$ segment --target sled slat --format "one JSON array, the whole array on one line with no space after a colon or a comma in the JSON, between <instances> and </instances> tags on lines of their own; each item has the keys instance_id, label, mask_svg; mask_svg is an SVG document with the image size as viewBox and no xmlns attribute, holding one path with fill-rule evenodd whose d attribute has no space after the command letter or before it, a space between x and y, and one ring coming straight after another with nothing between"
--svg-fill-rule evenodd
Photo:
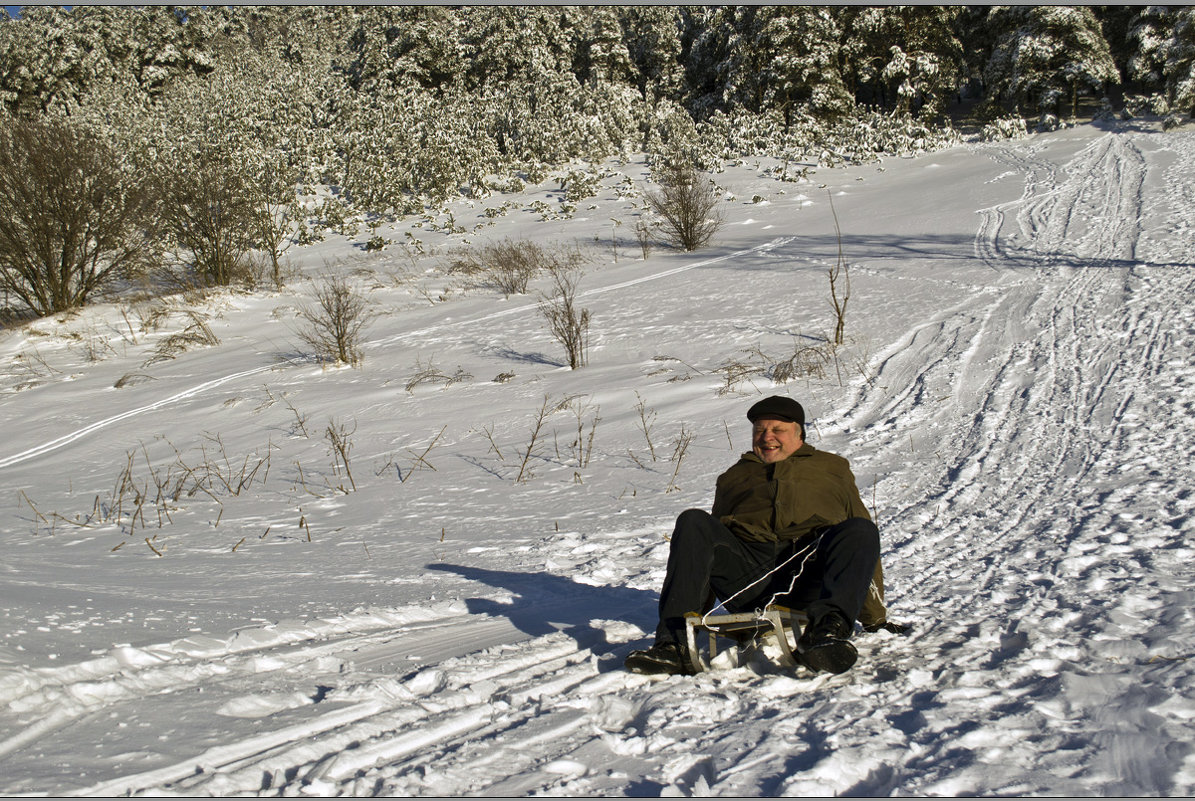
<instances>
[{"instance_id":1,"label":"sled slat","mask_svg":"<svg viewBox=\"0 0 1195 801\"><path fill-rule=\"evenodd\" d=\"M731 640L738 649L747 648L769 633L773 634L782 654L781 658L784 663L790 665L797 664L792 652L793 644L805 622L806 618L803 612L772 604L761 611L742 613L729 613L717 615L686 614L687 641L691 666L697 672L708 670L711 662L718 654L718 638ZM706 632L709 639L708 658L699 646L698 632Z\"/></svg>"}]
</instances>

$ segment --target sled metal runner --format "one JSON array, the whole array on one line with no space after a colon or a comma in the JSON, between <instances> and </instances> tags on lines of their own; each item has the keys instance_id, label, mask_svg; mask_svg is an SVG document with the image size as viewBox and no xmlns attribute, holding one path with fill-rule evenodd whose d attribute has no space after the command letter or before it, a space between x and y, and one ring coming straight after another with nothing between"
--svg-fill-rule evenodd
<instances>
[{"instance_id":1,"label":"sled metal runner","mask_svg":"<svg viewBox=\"0 0 1195 801\"><path fill-rule=\"evenodd\" d=\"M686 614L686 633L690 665L694 672L702 672L708 670L719 649L718 639L729 639L737 649L756 647L768 634L772 635L780 649L782 662L788 665L797 665L798 661L794 655L795 641L806 621L804 612L777 605L770 605L764 609L746 613L702 614L691 612ZM701 651L699 633L708 634L708 657Z\"/></svg>"}]
</instances>

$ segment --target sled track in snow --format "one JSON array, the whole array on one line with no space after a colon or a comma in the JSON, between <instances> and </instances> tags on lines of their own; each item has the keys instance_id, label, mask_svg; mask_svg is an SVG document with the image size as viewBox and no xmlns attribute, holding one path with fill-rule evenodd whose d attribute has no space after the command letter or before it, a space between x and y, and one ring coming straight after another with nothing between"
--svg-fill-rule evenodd
<instances>
[{"instance_id":1,"label":"sled track in snow","mask_svg":"<svg viewBox=\"0 0 1195 801\"><path fill-rule=\"evenodd\" d=\"M1173 398L1190 397L1195 349L1195 313L1191 309L1190 240L1177 236L1143 244L1140 220L1167 216L1159 207L1183 208L1192 191L1189 182L1169 181L1147 192L1148 162L1132 137L1107 135L1095 141L1056 171L1004 148L998 160L1024 169L1027 187L1020 200L983 211L976 239L976 255L1007 274L1007 289L995 297L981 297L915 329L881 364L875 384L864 387L841 421L882 462L884 454L925 447L937 453L938 469L924 476L900 476L912 488L889 493L903 499L882 511L886 566L917 565L917 573L900 582L900 609L927 610L957 669L985 670L1013 656L1034 657L1035 633L1070 645L1076 655L1095 649L1094 660L1106 658L1091 641L1163 637L1164 623L1153 620L1122 634L1119 621L1139 618L1139 609L1111 610L1134 590L1138 574L1182 574L1193 500L1181 476L1160 476L1153 467L1185 431L1191 435L1191 408L1175 411ZM1127 688L1124 696L1108 703L1125 716L1107 715L1120 756L1107 786L1110 792L1135 787L1166 793L1171 769L1158 755L1133 746L1152 725L1133 709L1138 695ZM948 648L979 638L992 642L992 650L962 657ZM1042 682L1031 670L1011 671L998 681L1035 686ZM1154 259L1186 262L1183 270L1139 263L1143 251L1152 247ZM1154 503L1165 506L1173 528L1158 525ZM1159 597L1184 605L1182 592L1164 588ZM1141 478L1132 490L1121 489L1126 471ZM1041 665L1056 663L1058 652L1040 652ZM1176 150L1179 160L1193 157L1189 144ZM1174 140L1156 139L1153 144L1174 148Z\"/></svg>"},{"instance_id":2,"label":"sled track in snow","mask_svg":"<svg viewBox=\"0 0 1195 801\"><path fill-rule=\"evenodd\" d=\"M564 635L539 639L521 653L509 653L483 664L454 664L452 659L429 670L424 679L405 683L395 679L378 679L369 685L339 688L329 710L303 722L235 742L221 744L180 763L78 790L77 795L110 795L165 791L191 794L230 795L268 791L279 794L285 785L304 787L309 793L337 787L354 795L372 795L381 789L386 771L356 782L357 777L384 765L387 771L402 772L430 764L441 749L456 749L533 717L535 704L525 703L548 693L566 691L588 682L592 691L601 692L602 679L578 664L589 663L589 654ZM503 695L519 721L503 720L492 711L490 693ZM438 704L438 695L464 701L458 705ZM425 690L423 698L408 688L413 685ZM353 696L369 699L354 704Z\"/></svg>"},{"instance_id":3,"label":"sled track in snow","mask_svg":"<svg viewBox=\"0 0 1195 801\"><path fill-rule=\"evenodd\" d=\"M974 302L914 331L880 367L878 383L898 388L892 395L867 389L844 416L852 429L886 431L880 449L900 449L902 436L954 449L942 453L939 475L923 482L926 498L909 492L910 504L892 511L895 528L910 531L909 548L938 551L946 543L925 535L929 521L948 538L965 531L970 545L954 559L973 559L994 548L1012 531L1050 527L1040 513L1044 500L1058 488L1041 480L1049 476L1079 487L1115 436L1116 419L1126 400L1115 395L1145 370L1159 332L1150 321L1123 318L1117 331L1092 328L1111 309L1125 306L1127 266L1120 266L1135 252L1137 231L1117 228L1119 219L1138 219L1145 162L1136 148L1122 145L1123 137L1106 136L1095 142L1059 171L1001 152L1001 161L1024 167L1028 182L1021 200L1002 206L1001 215L1013 214L1019 228L1005 235L1015 245L1003 246L992 237L1001 232L984 217L977 240L977 250L995 257L1004 252L1031 252L1062 265L1031 273L1019 268L1020 259L1012 257L1013 277L1007 290L977 309ZM991 494L989 520L952 519L950 507L979 508L975 495ZM1066 419L1052 419L1054 409L1069 409ZM937 573L950 572L953 559L934 568ZM1039 184L1064 175L1061 185ZM941 409L947 398L962 407ZM979 387L969 398L966 387Z\"/></svg>"},{"instance_id":4,"label":"sled track in snow","mask_svg":"<svg viewBox=\"0 0 1195 801\"><path fill-rule=\"evenodd\" d=\"M181 761L73 790L75 795L98 796L163 792L195 794L243 794L330 781L341 784L382 765L399 772L426 764L442 748L462 748L466 742L522 725L537 714L535 699L584 685L581 696L597 695L622 682L623 673L599 675L596 656L571 636L560 634L528 640L504 617L428 615L413 609L413 622L345 618L311 629L304 625L287 632L248 631L219 644L206 638L138 649L125 648L80 666L9 672L0 686L0 698L31 724L0 741L0 759L20 750L51 747L53 732L69 724L104 727L106 718L136 722L136 705L150 698L157 707L175 708L181 721L201 710L270 703L302 720L251 731L239 739L219 743ZM410 653L421 653L434 665L421 670L404 661ZM287 692L261 694L269 686L287 688ZM511 710L509 716L494 714L495 697L499 708ZM357 794L373 794L368 788L357 787ZM393 610L401 620L406 610Z\"/></svg>"}]
</instances>

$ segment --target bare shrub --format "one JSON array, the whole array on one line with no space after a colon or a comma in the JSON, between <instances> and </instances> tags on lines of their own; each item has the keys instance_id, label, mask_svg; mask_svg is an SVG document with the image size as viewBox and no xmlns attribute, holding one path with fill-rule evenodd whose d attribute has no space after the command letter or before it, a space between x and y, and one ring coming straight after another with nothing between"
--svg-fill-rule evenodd
<instances>
[{"instance_id":1,"label":"bare shrub","mask_svg":"<svg viewBox=\"0 0 1195 801\"><path fill-rule=\"evenodd\" d=\"M226 286L235 282L251 280L253 273L247 254L254 244L260 220L255 193L244 170L214 148L208 148L200 151L165 179L162 192L164 217L168 233L179 246L191 252L196 279L203 286Z\"/></svg>"},{"instance_id":2,"label":"bare shrub","mask_svg":"<svg viewBox=\"0 0 1195 801\"><path fill-rule=\"evenodd\" d=\"M542 296L539 309L555 339L564 347L570 369L576 369L588 363L588 352L590 314L588 309L578 309L576 305L577 286L584 273L574 261L554 264L551 270L553 285L550 293Z\"/></svg>"},{"instance_id":3,"label":"bare shrub","mask_svg":"<svg viewBox=\"0 0 1195 801\"><path fill-rule=\"evenodd\" d=\"M8 118L0 120L0 287L41 317L84 305L89 297L112 279L141 270L157 246L152 224L155 201L146 181L123 170L116 155L97 137L63 122L30 122Z\"/></svg>"},{"instance_id":4,"label":"bare shrub","mask_svg":"<svg viewBox=\"0 0 1195 801\"><path fill-rule=\"evenodd\" d=\"M190 318L191 322L185 329L166 338L158 345L153 354L142 366L148 366L152 364L173 359L183 353L196 347L207 347L219 344L219 340L207 323L207 318L199 313L192 310L185 310L186 315Z\"/></svg>"},{"instance_id":5,"label":"bare shrub","mask_svg":"<svg viewBox=\"0 0 1195 801\"><path fill-rule=\"evenodd\" d=\"M645 401L636 390L635 394L638 401L635 408L639 417L639 425L644 434L649 451L653 462L656 461L656 454L654 445L651 438L651 432L657 413L654 409L647 407Z\"/></svg>"},{"instance_id":6,"label":"bare shrub","mask_svg":"<svg viewBox=\"0 0 1195 801\"><path fill-rule=\"evenodd\" d=\"M345 278L338 276L327 276L316 288L314 294L314 305L307 305L300 309L299 315L305 324L297 332L302 341L313 349L317 358L327 362L357 365L362 360L361 343L365 329L374 316L367 299L361 294Z\"/></svg>"},{"instance_id":7,"label":"bare shrub","mask_svg":"<svg viewBox=\"0 0 1195 801\"><path fill-rule=\"evenodd\" d=\"M448 375L435 365L433 360L429 359L426 364L417 356L416 363L416 370L407 381L404 386L405 390L410 394L419 386L425 384L440 384L441 388L445 389L453 384L472 379L472 375L459 366L453 375Z\"/></svg>"},{"instance_id":8,"label":"bare shrub","mask_svg":"<svg viewBox=\"0 0 1195 801\"><path fill-rule=\"evenodd\" d=\"M552 261L550 254L540 245L529 240L505 240L487 243L474 251L468 251L457 255L450 266L450 272L460 272L470 275L479 275L509 298L511 295L526 294L530 282L540 270L548 267Z\"/></svg>"},{"instance_id":9,"label":"bare shrub","mask_svg":"<svg viewBox=\"0 0 1195 801\"><path fill-rule=\"evenodd\" d=\"M842 345L846 341L844 335L846 312L851 293L849 266L844 259L842 245L842 237L837 215L833 206L832 195L828 194L835 227L838 250L836 263L828 271L828 275L830 287L831 303L835 313L835 324L834 345Z\"/></svg>"},{"instance_id":10,"label":"bare shrub","mask_svg":"<svg viewBox=\"0 0 1195 801\"><path fill-rule=\"evenodd\" d=\"M576 420L576 434L571 446L578 468L587 468L591 459L596 430L600 420L600 409L597 405L592 406L579 397L572 397L565 400L566 407L572 411ZM591 414L588 433L585 429L586 423L585 414Z\"/></svg>"},{"instance_id":11,"label":"bare shrub","mask_svg":"<svg viewBox=\"0 0 1195 801\"><path fill-rule=\"evenodd\" d=\"M656 177L660 189L646 192L644 196L650 208L659 218L659 226L666 240L686 251L692 251L707 245L722 224L722 217L716 211L719 198L717 190L709 180L702 177L691 164L672 162L665 165Z\"/></svg>"},{"instance_id":12,"label":"bare shrub","mask_svg":"<svg viewBox=\"0 0 1195 801\"><path fill-rule=\"evenodd\" d=\"M796 348L790 357L775 363L772 368L772 380L778 383L786 383L791 380L806 377L824 379L827 374L827 368L835 362L836 357L833 344L826 342L815 345L809 345Z\"/></svg>"},{"instance_id":13,"label":"bare shrub","mask_svg":"<svg viewBox=\"0 0 1195 801\"><path fill-rule=\"evenodd\" d=\"M533 473L530 466L530 461L533 455L536 455L537 447L547 419L558 408L552 406L550 397L545 394L543 402L537 414L531 432L531 439L521 455L522 459L515 483L524 483L532 477Z\"/></svg>"}]
</instances>

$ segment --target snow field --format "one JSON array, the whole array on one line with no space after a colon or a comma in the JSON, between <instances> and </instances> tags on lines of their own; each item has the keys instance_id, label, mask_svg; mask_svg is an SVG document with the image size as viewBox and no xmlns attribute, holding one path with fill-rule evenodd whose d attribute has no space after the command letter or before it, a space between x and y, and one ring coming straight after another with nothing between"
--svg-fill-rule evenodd
<instances>
[{"instance_id":1,"label":"snow field","mask_svg":"<svg viewBox=\"0 0 1195 801\"><path fill-rule=\"evenodd\" d=\"M99 307L53 329L5 332L0 501L7 504L0 596L7 629L0 642L0 792L324 795L1177 795L1191 792L1192 498L1186 443L1191 441L1195 344L1190 225L1195 149L1192 133L1082 127L1010 143L968 145L914 159L815 174L810 184L775 184L744 164L717 178L739 198L766 195L767 204L731 203L716 248L700 254L655 253L646 263L594 243L580 299L595 315L590 367L569 372L528 299L457 285L446 302L428 302L453 279L432 271L409 283L376 280L402 263L387 252L350 262L380 308L360 370L323 370L300 359L285 328L301 293L214 297L202 306L222 344L144 367L162 333L121 335L121 313ZM683 508L710 504L714 477L747 447L746 406L767 393L792 393L810 412L813 444L847 456L881 527L892 617L915 625L909 636L860 635L860 664L840 677L787 671L761 653L693 678L648 678L622 672L625 653L648 642L673 518ZM181 498L162 527L152 518L82 527L37 516L87 514L96 495L107 497L132 448L139 479L222 443L227 471L270 452L270 471L240 493ZM776 385L757 371L738 380L725 366L816 344L831 324L825 270L838 254L825 192L832 192L854 281L845 346L825 374ZM499 234L606 239L620 200L604 196L587 219L548 223L504 218ZM352 428L352 492L320 437L330 422ZM572 404L551 416L524 483L515 479L544 397ZM404 387L429 360L457 382ZM308 273L352 243L329 241L302 258ZM87 361L78 343L107 333L108 357ZM695 436L679 467L669 457L682 428ZM116 379L136 370L151 377L116 390ZM576 443L594 431L590 460ZM638 402L655 414L647 436Z\"/></svg>"}]
</instances>

